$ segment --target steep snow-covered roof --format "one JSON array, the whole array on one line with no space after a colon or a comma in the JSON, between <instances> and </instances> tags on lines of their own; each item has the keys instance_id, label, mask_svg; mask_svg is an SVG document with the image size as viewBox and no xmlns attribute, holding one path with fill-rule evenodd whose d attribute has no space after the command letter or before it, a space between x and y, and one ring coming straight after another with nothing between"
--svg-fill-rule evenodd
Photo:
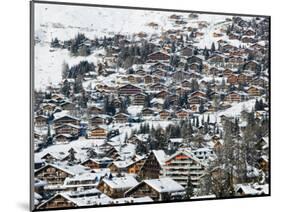
<instances>
[{"instance_id":1,"label":"steep snow-covered roof","mask_svg":"<svg viewBox=\"0 0 281 212\"><path fill-rule=\"evenodd\" d=\"M167 156L163 150L154 150L152 151L160 165L163 165Z\"/></svg>"},{"instance_id":2,"label":"steep snow-covered roof","mask_svg":"<svg viewBox=\"0 0 281 212\"><path fill-rule=\"evenodd\" d=\"M153 179L145 180L143 181L147 184L160 193L169 192L173 192L184 191L184 187L182 186L178 183L170 178L166 177L166 178Z\"/></svg>"},{"instance_id":3,"label":"steep snow-covered roof","mask_svg":"<svg viewBox=\"0 0 281 212\"><path fill-rule=\"evenodd\" d=\"M102 181L112 188L117 189L124 189L133 187L137 185L138 183L138 181L132 176L128 176L124 177L115 177L110 179L106 178L105 177Z\"/></svg>"},{"instance_id":4,"label":"steep snow-covered roof","mask_svg":"<svg viewBox=\"0 0 281 212\"><path fill-rule=\"evenodd\" d=\"M42 207L44 205L57 197L57 196L61 196L71 202L78 206L82 206L99 205L110 204L112 201L112 199L106 195L100 192L99 190L95 189L87 189L89 190L81 191L73 191L57 193L52 197L38 206L38 208ZM87 197L87 198L84 197L88 196Z\"/></svg>"},{"instance_id":5,"label":"steep snow-covered roof","mask_svg":"<svg viewBox=\"0 0 281 212\"><path fill-rule=\"evenodd\" d=\"M165 162L170 160L177 156L178 155L183 154L189 157L199 163L203 165L202 162L203 161L199 161L201 160L197 158L191 151L185 150L182 150L178 151L171 155L170 157L166 158Z\"/></svg>"},{"instance_id":6,"label":"steep snow-covered roof","mask_svg":"<svg viewBox=\"0 0 281 212\"><path fill-rule=\"evenodd\" d=\"M57 169L61 170L73 176L78 175L87 172L91 171L89 169L89 168L83 166L79 164L80 165L73 165L71 166L66 163L68 162L59 162L55 163L51 163L47 164L43 167L35 171L38 172L45 168L45 167L50 166Z\"/></svg>"}]
</instances>

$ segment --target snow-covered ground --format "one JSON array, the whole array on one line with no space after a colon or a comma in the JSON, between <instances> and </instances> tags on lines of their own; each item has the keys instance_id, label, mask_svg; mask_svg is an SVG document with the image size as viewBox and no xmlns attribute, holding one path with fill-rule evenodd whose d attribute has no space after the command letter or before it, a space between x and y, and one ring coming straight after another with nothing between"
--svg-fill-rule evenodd
<instances>
[{"instance_id":1,"label":"snow-covered ground","mask_svg":"<svg viewBox=\"0 0 281 212\"><path fill-rule=\"evenodd\" d=\"M254 107L256 99L251 99L250 100L242 102L236 103L232 103L232 105L230 108L216 112L205 113L199 116L200 121L204 116L204 120L206 121L208 115L210 118L210 122L215 122L220 123L221 116L232 117L240 117L242 111L244 110L248 112L252 111L252 110Z\"/></svg>"},{"instance_id":2,"label":"snow-covered ground","mask_svg":"<svg viewBox=\"0 0 281 212\"><path fill-rule=\"evenodd\" d=\"M49 43L39 43L35 45L35 74L34 72L35 80L35 89L40 90L38 89L44 90L47 86L52 85L56 85L61 82L62 77L61 73L63 63L66 62L70 67L77 64L81 61L85 61L92 62L96 64L101 60L97 56L98 51L90 55L85 57L81 56L74 57L70 55L69 51L65 49L54 49L54 51L50 51L50 47Z\"/></svg>"}]
</instances>

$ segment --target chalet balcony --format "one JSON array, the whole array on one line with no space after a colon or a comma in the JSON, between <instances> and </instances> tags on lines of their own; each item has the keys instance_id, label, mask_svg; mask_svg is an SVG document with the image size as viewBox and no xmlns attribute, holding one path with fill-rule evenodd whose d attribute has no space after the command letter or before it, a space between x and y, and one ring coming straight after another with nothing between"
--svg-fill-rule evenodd
<instances>
[{"instance_id":1,"label":"chalet balcony","mask_svg":"<svg viewBox=\"0 0 281 212\"><path fill-rule=\"evenodd\" d=\"M178 175L176 174L183 175L201 175L205 172L201 171L197 170L199 171L190 171L186 170L184 171L163 171L163 174L166 175Z\"/></svg>"},{"instance_id":2,"label":"chalet balcony","mask_svg":"<svg viewBox=\"0 0 281 212\"><path fill-rule=\"evenodd\" d=\"M170 164L190 164L195 163L191 160L174 160L176 161L171 161Z\"/></svg>"},{"instance_id":3,"label":"chalet balcony","mask_svg":"<svg viewBox=\"0 0 281 212\"><path fill-rule=\"evenodd\" d=\"M188 176L168 176L170 177L174 180L176 181L181 180L185 180L185 184L186 182L186 181L188 178ZM191 180L193 181L197 181L201 178L199 177L191 177Z\"/></svg>"},{"instance_id":4,"label":"chalet balcony","mask_svg":"<svg viewBox=\"0 0 281 212\"><path fill-rule=\"evenodd\" d=\"M180 165L182 166L178 165L176 166L165 166L164 169L167 170L182 170L180 169L184 170L191 169L197 169L195 170L199 169L203 169L203 167L199 165L200 166L194 165L189 166L191 165L184 165L186 166Z\"/></svg>"}]
</instances>

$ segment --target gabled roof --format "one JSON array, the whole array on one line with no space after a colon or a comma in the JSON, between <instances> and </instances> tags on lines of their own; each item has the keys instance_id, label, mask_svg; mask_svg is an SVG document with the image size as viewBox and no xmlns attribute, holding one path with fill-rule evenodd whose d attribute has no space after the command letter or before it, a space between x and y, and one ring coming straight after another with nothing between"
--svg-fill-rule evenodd
<instances>
[{"instance_id":1,"label":"gabled roof","mask_svg":"<svg viewBox=\"0 0 281 212\"><path fill-rule=\"evenodd\" d=\"M72 135L68 134L59 134L55 136L55 138L59 137L72 138Z\"/></svg>"},{"instance_id":2,"label":"gabled roof","mask_svg":"<svg viewBox=\"0 0 281 212\"><path fill-rule=\"evenodd\" d=\"M65 124L63 124L53 128L56 129L68 126L69 127L77 129L80 129L80 126L79 126L69 123Z\"/></svg>"},{"instance_id":3,"label":"gabled roof","mask_svg":"<svg viewBox=\"0 0 281 212\"><path fill-rule=\"evenodd\" d=\"M160 165L163 165L165 160L167 156L163 150L152 150L152 154L154 154L157 160Z\"/></svg>"},{"instance_id":4,"label":"gabled roof","mask_svg":"<svg viewBox=\"0 0 281 212\"><path fill-rule=\"evenodd\" d=\"M137 185L138 183L138 181L132 176L127 176L125 177L115 177L110 179L104 178L102 181L112 188L117 189L124 189L133 187Z\"/></svg>"},{"instance_id":5,"label":"gabled roof","mask_svg":"<svg viewBox=\"0 0 281 212\"><path fill-rule=\"evenodd\" d=\"M117 89L125 88L129 86L136 88L141 89L141 88L131 84L127 84L122 86L121 86Z\"/></svg>"},{"instance_id":6,"label":"gabled roof","mask_svg":"<svg viewBox=\"0 0 281 212\"><path fill-rule=\"evenodd\" d=\"M150 186L158 192L161 193L169 192L173 192L184 191L185 190L183 186L182 186L178 183L170 178L166 177L168 178L164 178L154 179L144 180L144 182Z\"/></svg>"},{"instance_id":7,"label":"gabled roof","mask_svg":"<svg viewBox=\"0 0 281 212\"><path fill-rule=\"evenodd\" d=\"M81 121L77 118L72 116L65 114L67 115L64 115L60 117L55 118L54 121L61 120L59 119L67 118L79 121Z\"/></svg>"},{"instance_id":8,"label":"gabled roof","mask_svg":"<svg viewBox=\"0 0 281 212\"><path fill-rule=\"evenodd\" d=\"M41 118L48 119L48 116L42 115L38 115L34 117L36 118L34 119L38 118Z\"/></svg>"},{"instance_id":9,"label":"gabled roof","mask_svg":"<svg viewBox=\"0 0 281 212\"><path fill-rule=\"evenodd\" d=\"M121 115L122 116L128 117L130 116L124 113L117 113L114 117L114 118Z\"/></svg>"},{"instance_id":10,"label":"gabled roof","mask_svg":"<svg viewBox=\"0 0 281 212\"><path fill-rule=\"evenodd\" d=\"M48 167L52 167L56 169L58 169L71 175L74 176L75 174L68 170L64 168L54 164L46 164L45 166L40 168L41 169L39 169L34 172L37 173L44 169Z\"/></svg>"},{"instance_id":11,"label":"gabled roof","mask_svg":"<svg viewBox=\"0 0 281 212\"><path fill-rule=\"evenodd\" d=\"M186 190L180 184L170 178L166 177L165 178L153 179L144 180L137 185L131 188L127 191L126 190L125 194L135 189L141 185L143 184L147 184L149 186L153 189L160 193L168 193L179 192L183 192Z\"/></svg>"},{"instance_id":12,"label":"gabled roof","mask_svg":"<svg viewBox=\"0 0 281 212\"><path fill-rule=\"evenodd\" d=\"M159 53L169 56L169 54L159 51L155 51L157 52L154 52L148 55L148 57L155 54Z\"/></svg>"},{"instance_id":13,"label":"gabled roof","mask_svg":"<svg viewBox=\"0 0 281 212\"><path fill-rule=\"evenodd\" d=\"M42 170L49 166L67 173L72 176L88 172L90 172L89 168L85 167L81 165L80 164L71 166L66 163L68 162L59 162L55 163L51 163L47 164L34 172L37 173Z\"/></svg>"},{"instance_id":14,"label":"gabled roof","mask_svg":"<svg viewBox=\"0 0 281 212\"><path fill-rule=\"evenodd\" d=\"M171 160L177 156L181 154L182 154L199 163L202 165L203 165L201 161L190 151L185 150L181 150L179 151L178 151L169 157L167 158L166 159L164 162L167 162Z\"/></svg>"},{"instance_id":15,"label":"gabled roof","mask_svg":"<svg viewBox=\"0 0 281 212\"><path fill-rule=\"evenodd\" d=\"M93 189L89 189L80 191L70 191L58 193L56 194L52 197L38 206L38 208L42 207L44 205L54 199L58 196L60 196L73 203L77 206L81 206L100 205L110 204L112 203L112 199L106 195L102 193L98 190L94 188ZM87 198L84 197L87 196Z\"/></svg>"}]
</instances>

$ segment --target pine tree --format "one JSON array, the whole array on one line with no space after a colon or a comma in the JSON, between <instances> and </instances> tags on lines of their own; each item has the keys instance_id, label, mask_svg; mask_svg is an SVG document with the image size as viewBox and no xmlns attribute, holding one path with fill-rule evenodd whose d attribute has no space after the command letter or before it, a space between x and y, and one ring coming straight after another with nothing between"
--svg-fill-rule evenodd
<instances>
[{"instance_id":1,"label":"pine tree","mask_svg":"<svg viewBox=\"0 0 281 212\"><path fill-rule=\"evenodd\" d=\"M51 136L47 136L46 146L52 145L53 143L53 137Z\"/></svg>"},{"instance_id":2,"label":"pine tree","mask_svg":"<svg viewBox=\"0 0 281 212\"><path fill-rule=\"evenodd\" d=\"M213 54L216 50L214 42L212 42L211 47L211 51Z\"/></svg>"},{"instance_id":3,"label":"pine tree","mask_svg":"<svg viewBox=\"0 0 281 212\"><path fill-rule=\"evenodd\" d=\"M76 161L76 156L75 158L76 151L72 148L67 152L69 153L68 160L71 164L72 163L75 161Z\"/></svg>"},{"instance_id":4,"label":"pine tree","mask_svg":"<svg viewBox=\"0 0 281 212\"><path fill-rule=\"evenodd\" d=\"M69 68L68 64L64 61L62 65L62 79L66 79L68 76Z\"/></svg>"},{"instance_id":5,"label":"pine tree","mask_svg":"<svg viewBox=\"0 0 281 212\"><path fill-rule=\"evenodd\" d=\"M189 199L194 196L194 185L192 183L190 175L189 174L187 181L185 189L185 199Z\"/></svg>"},{"instance_id":6,"label":"pine tree","mask_svg":"<svg viewBox=\"0 0 281 212\"><path fill-rule=\"evenodd\" d=\"M54 48L59 48L60 46L60 45L59 41L57 37L53 38L55 39L52 39L51 43L51 47Z\"/></svg>"},{"instance_id":7,"label":"pine tree","mask_svg":"<svg viewBox=\"0 0 281 212\"><path fill-rule=\"evenodd\" d=\"M74 93L79 93L83 91L82 78L83 77L79 77L75 79L74 86Z\"/></svg>"},{"instance_id":8,"label":"pine tree","mask_svg":"<svg viewBox=\"0 0 281 212\"><path fill-rule=\"evenodd\" d=\"M191 92L193 92L199 90L199 85L197 80L193 78L192 77L191 84Z\"/></svg>"},{"instance_id":9,"label":"pine tree","mask_svg":"<svg viewBox=\"0 0 281 212\"><path fill-rule=\"evenodd\" d=\"M205 111L203 102L201 100L199 108L199 113L203 113Z\"/></svg>"},{"instance_id":10,"label":"pine tree","mask_svg":"<svg viewBox=\"0 0 281 212\"><path fill-rule=\"evenodd\" d=\"M196 120L196 127L199 128L199 117L197 115Z\"/></svg>"}]
</instances>

